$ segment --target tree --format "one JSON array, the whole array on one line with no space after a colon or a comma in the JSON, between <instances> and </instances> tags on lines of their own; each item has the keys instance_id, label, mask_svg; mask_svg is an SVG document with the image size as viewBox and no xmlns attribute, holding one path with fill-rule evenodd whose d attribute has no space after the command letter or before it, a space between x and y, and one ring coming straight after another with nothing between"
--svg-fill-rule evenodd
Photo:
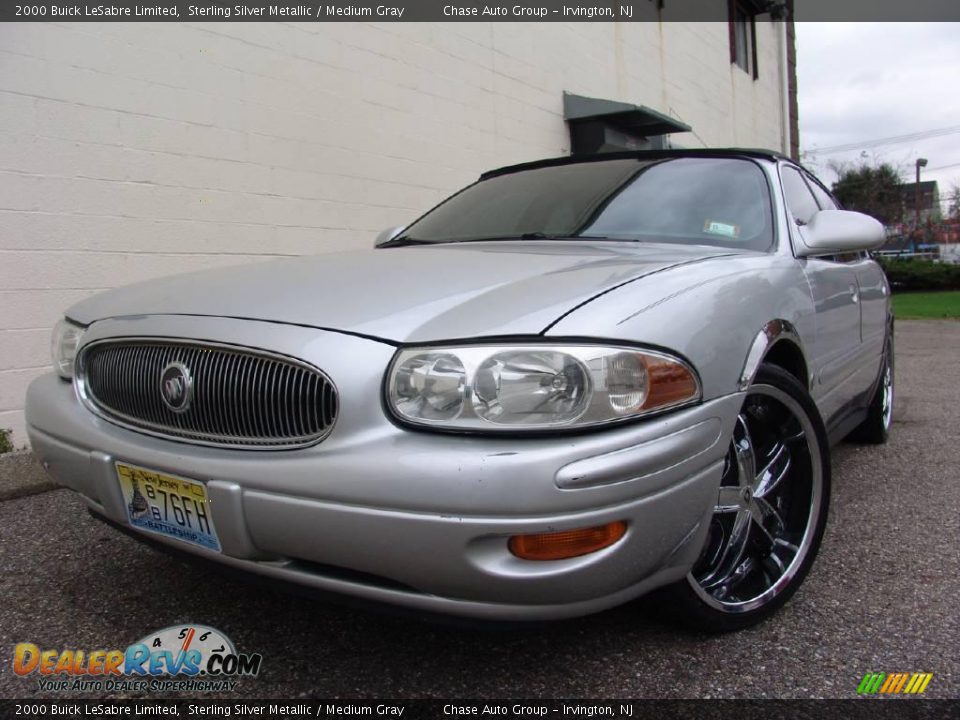
<instances>
[{"instance_id":1,"label":"tree","mask_svg":"<svg viewBox=\"0 0 960 720\"><path fill-rule=\"evenodd\" d=\"M946 218L953 220L960 220L960 185L953 184L947 196L947 207Z\"/></svg>"},{"instance_id":2,"label":"tree","mask_svg":"<svg viewBox=\"0 0 960 720\"><path fill-rule=\"evenodd\" d=\"M891 225L901 221L903 217L902 184L897 170L888 163L873 165L864 163L856 167L844 166L835 168L840 178L832 185L833 193L846 209L859 211L871 215L886 225Z\"/></svg>"}]
</instances>

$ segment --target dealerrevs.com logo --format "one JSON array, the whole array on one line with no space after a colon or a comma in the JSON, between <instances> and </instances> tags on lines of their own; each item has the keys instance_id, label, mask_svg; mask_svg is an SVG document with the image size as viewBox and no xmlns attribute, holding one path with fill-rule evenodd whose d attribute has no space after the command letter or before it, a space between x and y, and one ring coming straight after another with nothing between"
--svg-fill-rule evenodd
<instances>
[{"instance_id":1,"label":"dealerrevs.com logo","mask_svg":"<svg viewBox=\"0 0 960 720\"><path fill-rule=\"evenodd\" d=\"M135 691L220 692L234 690L242 677L256 677L260 670L263 655L238 653L232 641L217 629L201 625L169 626L148 635L123 650L42 649L36 644L27 642L17 644L14 650L13 671L21 677L37 676L38 691Z\"/></svg>"}]
</instances>

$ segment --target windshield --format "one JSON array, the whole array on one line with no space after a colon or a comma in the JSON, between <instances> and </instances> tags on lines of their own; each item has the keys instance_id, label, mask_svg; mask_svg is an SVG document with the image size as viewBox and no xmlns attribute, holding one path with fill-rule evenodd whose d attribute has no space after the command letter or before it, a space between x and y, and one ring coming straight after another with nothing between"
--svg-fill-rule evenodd
<instances>
[{"instance_id":1,"label":"windshield","mask_svg":"<svg viewBox=\"0 0 960 720\"><path fill-rule=\"evenodd\" d=\"M677 157L593 161L518 171L480 181L444 202L408 228L399 242L459 242L485 240L596 238L610 240L696 244L766 251L773 247L772 214L768 185L760 168L749 160L734 158Z\"/></svg>"}]
</instances>

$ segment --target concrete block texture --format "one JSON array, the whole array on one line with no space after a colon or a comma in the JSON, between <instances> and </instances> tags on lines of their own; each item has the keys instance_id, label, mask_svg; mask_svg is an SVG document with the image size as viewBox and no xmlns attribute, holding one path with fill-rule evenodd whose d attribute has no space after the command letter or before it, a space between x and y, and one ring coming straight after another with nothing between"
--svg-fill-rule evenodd
<instances>
[{"instance_id":1,"label":"concrete block texture","mask_svg":"<svg viewBox=\"0 0 960 720\"><path fill-rule=\"evenodd\" d=\"M760 78L755 80L730 62L727 23L489 23L139 24L135 23L17 24L0 27L0 339L0 427L12 427L17 445L26 443L22 410L26 384L46 367L49 330L68 305L100 290L162 275L273 257L338 251L369 245L381 228L402 224L491 167L569 153L569 135L561 113L563 91L647 105L692 125L696 133L674 136L680 145L789 147L783 133L782 25L760 21L757 26Z\"/></svg>"}]
</instances>

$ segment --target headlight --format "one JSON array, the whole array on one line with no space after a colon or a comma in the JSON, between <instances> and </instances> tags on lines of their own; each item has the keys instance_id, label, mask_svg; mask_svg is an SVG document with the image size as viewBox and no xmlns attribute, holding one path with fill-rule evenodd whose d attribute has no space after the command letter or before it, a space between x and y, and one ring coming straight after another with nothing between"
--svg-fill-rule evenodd
<instances>
[{"instance_id":1,"label":"headlight","mask_svg":"<svg viewBox=\"0 0 960 720\"><path fill-rule=\"evenodd\" d=\"M530 345L515 345L414 348L400 350L392 361L387 380L387 405L398 418L416 425L463 430L537 430L585 427L629 419L699 401L701 391L695 373L683 360L658 352L631 348L582 345Z\"/></svg>"},{"instance_id":2,"label":"headlight","mask_svg":"<svg viewBox=\"0 0 960 720\"><path fill-rule=\"evenodd\" d=\"M51 342L51 351L53 366L56 372L64 379L69 379L73 378L74 364L78 348L84 329L66 320L61 320L54 326Z\"/></svg>"},{"instance_id":3,"label":"headlight","mask_svg":"<svg viewBox=\"0 0 960 720\"><path fill-rule=\"evenodd\" d=\"M463 406L465 373L462 363L455 355L443 352L425 352L409 358L396 371L393 384L394 392L393 397L398 411L402 414L429 420L449 420L457 416Z\"/></svg>"}]
</instances>

